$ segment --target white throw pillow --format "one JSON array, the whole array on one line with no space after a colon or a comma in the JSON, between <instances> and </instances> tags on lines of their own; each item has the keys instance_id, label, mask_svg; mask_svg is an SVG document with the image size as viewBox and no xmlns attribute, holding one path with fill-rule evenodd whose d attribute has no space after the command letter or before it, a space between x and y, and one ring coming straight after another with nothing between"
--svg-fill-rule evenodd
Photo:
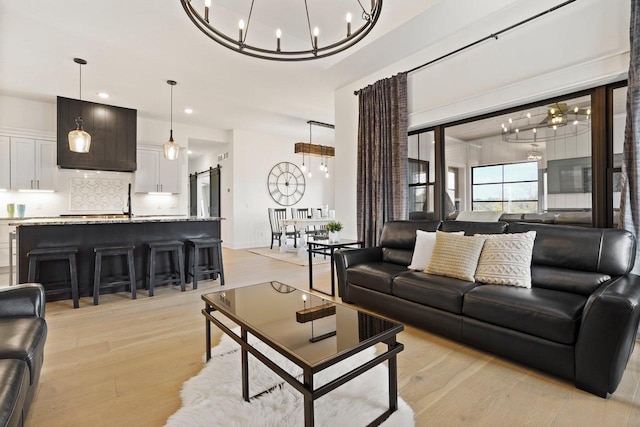
<instances>
[{"instance_id":1,"label":"white throw pillow","mask_svg":"<svg viewBox=\"0 0 640 427\"><path fill-rule=\"evenodd\" d=\"M531 267L532 253L536 234L535 230L523 233L504 234L494 235L485 235L486 240L480 257L475 275L475 280L482 283L514 286L527 288L531 288Z\"/></svg>"},{"instance_id":2,"label":"white throw pillow","mask_svg":"<svg viewBox=\"0 0 640 427\"><path fill-rule=\"evenodd\" d=\"M425 272L426 273L452 277L472 282L474 282L474 277L484 242L484 238L476 236L464 236L443 232L437 232L436 237L436 242L431 260Z\"/></svg>"},{"instance_id":3,"label":"white throw pillow","mask_svg":"<svg viewBox=\"0 0 640 427\"><path fill-rule=\"evenodd\" d=\"M428 266L432 256L436 238L436 232L428 232L421 230L416 230L416 240L411 263L407 268L413 270L424 271ZM452 234L464 235L463 230L458 232L453 232Z\"/></svg>"}]
</instances>

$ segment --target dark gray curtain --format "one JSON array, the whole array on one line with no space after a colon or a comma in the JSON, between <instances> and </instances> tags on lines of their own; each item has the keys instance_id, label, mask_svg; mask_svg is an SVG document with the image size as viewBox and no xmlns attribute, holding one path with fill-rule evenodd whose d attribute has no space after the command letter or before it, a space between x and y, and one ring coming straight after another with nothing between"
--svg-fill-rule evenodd
<instances>
[{"instance_id":1,"label":"dark gray curtain","mask_svg":"<svg viewBox=\"0 0 640 427\"><path fill-rule=\"evenodd\" d=\"M620 211L621 219L620 223L625 229L631 231L639 240L640 236L640 164L639 160L640 152L640 85L638 73L640 69L640 17L640 0L631 0L630 41L630 63L628 79L627 112L623 150L623 161L622 170L623 184ZM636 275L640 273L640 259L636 251L636 259L633 271Z\"/></svg>"},{"instance_id":2,"label":"dark gray curtain","mask_svg":"<svg viewBox=\"0 0 640 427\"><path fill-rule=\"evenodd\" d=\"M358 161L357 166L357 216L358 238L364 241L366 247L375 246L379 243L383 223L390 220L406 219L408 186L407 181L407 73L401 73L396 76L379 81L359 91Z\"/></svg>"}]
</instances>

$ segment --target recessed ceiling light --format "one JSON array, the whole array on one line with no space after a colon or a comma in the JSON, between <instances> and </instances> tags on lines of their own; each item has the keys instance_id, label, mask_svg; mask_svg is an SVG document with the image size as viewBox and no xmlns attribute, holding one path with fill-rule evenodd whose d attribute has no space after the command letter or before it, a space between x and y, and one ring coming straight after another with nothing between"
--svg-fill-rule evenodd
<instances>
[{"instance_id":1,"label":"recessed ceiling light","mask_svg":"<svg viewBox=\"0 0 640 427\"><path fill-rule=\"evenodd\" d=\"M193 151L189 150L188 149L187 154L191 155L193 153L191 152Z\"/></svg>"},{"instance_id":2,"label":"recessed ceiling light","mask_svg":"<svg viewBox=\"0 0 640 427\"><path fill-rule=\"evenodd\" d=\"M193 109L189 108L185 108L184 111L187 114L191 114L193 113Z\"/></svg>"},{"instance_id":3,"label":"recessed ceiling light","mask_svg":"<svg viewBox=\"0 0 640 427\"><path fill-rule=\"evenodd\" d=\"M103 99L108 99L110 95L108 93L104 92L100 92L99 91L98 96Z\"/></svg>"}]
</instances>

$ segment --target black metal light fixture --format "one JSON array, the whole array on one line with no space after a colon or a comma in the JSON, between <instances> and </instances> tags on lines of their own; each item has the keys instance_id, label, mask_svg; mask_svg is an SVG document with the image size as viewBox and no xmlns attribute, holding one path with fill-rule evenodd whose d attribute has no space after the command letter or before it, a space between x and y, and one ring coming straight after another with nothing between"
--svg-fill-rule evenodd
<instances>
[{"instance_id":1,"label":"black metal light fixture","mask_svg":"<svg viewBox=\"0 0 640 427\"><path fill-rule=\"evenodd\" d=\"M79 58L74 58L74 62L78 64L80 69L79 88L79 97L81 109L81 114L75 119L76 129L69 132L68 137L69 148L71 152L84 153L88 153L90 149L91 139L91 135L83 130L82 107L82 77L81 72L82 66L87 64L86 60Z\"/></svg>"},{"instance_id":2,"label":"black metal light fixture","mask_svg":"<svg viewBox=\"0 0 640 427\"><path fill-rule=\"evenodd\" d=\"M335 125L310 120L306 122L309 124L309 142L298 142L294 144L294 153L296 154L300 153L303 157L301 170L304 172L306 168L304 163L305 153L308 157L309 165L308 177L312 178L311 165L311 156L316 156L321 157L321 163L318 169L322 172L325 172L325 177L329 179L328 164L329 157L335 157L335 148L332 146L328 146L317 144L313 144L312 139L312 126L314 125L334 129Z\"/></svg>"},{"instance_id":3,"label":"black metal light fixture","mask_svg":"<svg viewBox=\"0 0 640 427\"><path fill-rule=\"evenodd\" d=\"M196 27L214 41L236 52L257 58L282 61L302 61L323 58L343 51L353 46L365 37L376 24L382 9L382 0L371 0L371 6L369 10L365 9L361 0L352 0L354 9L359 10L362 24L352 32L352 21L353 17L351 13L346 13L346 28L345 37L323 45L319 44L320 30L318 26L312 27L312 22L316 21L310 15L307 0L303 0L306 17L299 17L306 20L310 44L308 49L298 50L286 50L286 40L282 40L283 33L280 28L275 30L276 40L266 41L258 46L247 41L255 0L251 0L251 6L246 19L239 20L237 36L228 34L212 23L211 0L181 0L183 8ZM203 4L203 15L196 11L197 3ZM291 11L282 11L284 15Z\"/></svg>"},{"instance_id":4,"label":"black metal light fixture","mask_svg":"<svg viewBox=\"0 0 640 427\"><path fill-rule=\"evenodd\" d=\"M178 82L171 80L167 80L167 84L169 84L171 89L171 111L170 115L171 119L170 136L169 140L163 144L165 158L169 160L177 160L179 153L179 148L180 148L178 144L174 142L173 138L172 119L172 107L173 103L172 98L173 88Z\"/></svg>"},{"instance_id":5,"label":"black metal light fixture","mask_svg":"<svg viewBox=\"0 0 640 427\"><path fill-rule=\"evenodd\" d=\"M561 133L560 129L570 124L572 129L571 133L580 134L590 131L591 110L590 106L577 106L571 107L563 102L557 102L540 111L521 113L515 117L509 117L507 122L501 124L501 137L503 141L514 143L534 143L554 140L557 138L556 131ZM563 136L566 132L558 134Z\"/></svg>"}]
</instances>

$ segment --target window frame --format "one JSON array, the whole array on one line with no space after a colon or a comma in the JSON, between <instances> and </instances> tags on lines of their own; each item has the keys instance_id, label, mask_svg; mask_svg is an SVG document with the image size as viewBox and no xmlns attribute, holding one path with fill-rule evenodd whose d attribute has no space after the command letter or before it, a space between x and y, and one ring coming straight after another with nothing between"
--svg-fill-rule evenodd
<instances>
[{"instance_id":1,"label":"window frame","mask_svg":"<svg viewBox=\"0 0 640 427\"><path fill-rule=\"evenodd\" d=\"M536 189L536 199L521 199L505 200L505 184L535 183L538 188L540 179L539 175L535 180L505 181L505 166L510 165L527 164L531 164L535 163L537 166L537 161L521 161L519 162L512 162L498 163L483 165L471 166L471 209L473 212L475 203L492 202L500 203L502 207L501 211L507 213L522 213L520 212L507 212L504 208L506 203L531 203L535 202L538 207L540 196L538 189ZM474 171L477 169L500 166L502 179L500 182L474 183L475 176ZM482 186L486 185L502 185L501 200L476 200L474 195L476 186ZM525 214L530 212L521 212Z\"/></svg>"}]
</instances>

